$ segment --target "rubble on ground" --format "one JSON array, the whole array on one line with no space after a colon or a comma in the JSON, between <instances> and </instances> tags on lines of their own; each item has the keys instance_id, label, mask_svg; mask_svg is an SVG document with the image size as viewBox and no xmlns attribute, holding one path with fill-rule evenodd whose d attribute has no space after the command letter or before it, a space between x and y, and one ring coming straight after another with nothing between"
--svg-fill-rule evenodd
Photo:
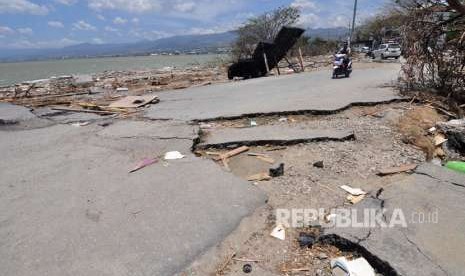
<instances>
[{"instance_id":1,"label":"rubble on ground","mask_svg":"<svg viewBox=\"0 0 465 276\"><path fill-rule=\"evenodd\" d=\"M75 106L81 103L85 103L97 105L107 105L116 100L126 96L138 96L159 91L180 89L198 85L209 85L213 83L222 82L226 80L224 70L220 67L194 67L182 69L168 67L163 69L139 71L108 71L91 75L62 76L46 79L26 82L14 85L4 87L0 87L0 102L7 102L32 107L39 107L56 105L67 106Z\"/></svg>"}]
</instances>

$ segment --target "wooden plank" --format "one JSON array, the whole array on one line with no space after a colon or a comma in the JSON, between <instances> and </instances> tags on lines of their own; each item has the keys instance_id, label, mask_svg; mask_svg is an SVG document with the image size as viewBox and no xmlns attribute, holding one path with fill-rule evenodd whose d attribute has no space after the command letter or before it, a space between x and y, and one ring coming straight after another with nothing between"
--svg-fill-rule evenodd
<instances>
[{"instance_id":1,"label":"wooden plank","mask_svg":"<svg viewBox=\"0 0 465 276\"><path fill-rule=\"evenodd\" d=\"M115 112L105 111L94 110L78 109L74 108L58 107L52 107L52 110L65 111L75 112L88 113L92 113L106 115L111 115L116 114Z\"/></svg>"},{"instance_id":2,"label":"wooden plank","mask_svg":"<svg viewBox=\"0 0 465 276\"><path fill-rule=\"evenodd\" d=\"M299 54L299 60L301 67L303 73L305 70L303 62L303 57L301 48L299 46L298 50Z\"/></svg>"},{"instance_id":3,"label":"wooden plank","mask_svg":"<svg viewBox=\"0 0 465 276\"><path fill-rule=\"evenodd\" d=\"M227 159L233 157L249 150L249 147L245 146L242 146L226 153L222 154L218 157L215 159L218 161L223 159Z\"/></svg>"},{"instance_id":4,"label":"wooden plank","mask_svg":"<svg viewBox=\"0 0 465 276\"><path fill-rule=\"evenodd\" d=\"M275 162L276 161L272 158L267 156L256 156L256 158L260 160L270 164L274 164Z\"/></svg>"},{"instance_id":5,"label":"wooden plank","mask_svg":"<svg viewBox=\"0 0 465 276\"><path fill-rule=\"evenodd\" d=\"M418 165L414 164L406 164L408 165L404 165L397 167L381 169L378 174L378 175L383 176L395 174L405 172L412 171L416 169Z\"/></svg>"},{"instance_id":6,"label":"wooden plank","mask_svg":"<svg viewBox=\"0 0 465 276\"><path fill-rule=\"evenodd\" d=\"M260 173L248 177L247 180L250 181L268 181L272 179L272 177L267 173Z\"/></svg>"}]
</instances>

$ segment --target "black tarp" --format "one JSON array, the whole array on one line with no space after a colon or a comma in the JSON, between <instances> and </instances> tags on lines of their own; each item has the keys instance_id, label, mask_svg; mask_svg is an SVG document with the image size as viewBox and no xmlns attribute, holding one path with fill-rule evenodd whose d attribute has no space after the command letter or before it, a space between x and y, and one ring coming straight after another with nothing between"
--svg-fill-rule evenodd
<instances>
[{"instance_id":1,"label":"black tarp","mask_svg":"<svg viewBox=\"0 0 465 276\"><path fill-rule=\"evenodd\" d=\"M266 54L270 71L271 70L276 67L281 60L285 57L287 53L295 44L305 31L303 29L291 27L283 27L278 34L273 43L265 42L260 42L257 46L252 57L253 58L242 60L230 66L228 73L228 78L233 79L234 77L255 78L265 76L267 72L265 63L264 54Z\"/></svg>"}]
</instances>

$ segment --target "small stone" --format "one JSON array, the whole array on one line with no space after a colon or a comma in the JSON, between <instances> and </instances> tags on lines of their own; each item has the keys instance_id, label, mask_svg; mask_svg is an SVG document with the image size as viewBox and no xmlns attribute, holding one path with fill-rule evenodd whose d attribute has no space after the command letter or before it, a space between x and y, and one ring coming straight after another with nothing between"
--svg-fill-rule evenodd
<instances>
[{"instance_id":1,"label":"small stone","mask_svg":"<svg viewBox=\"0 0 465 276\"><path fill-rule=\"evenodd\" d=\"M315 235L311 234L303 233L303 232L299 234L298 242L299 242L300 247L307 247L312 248L315 243L317 240Z\"/></svg>"},{"instance_id":2,"label":"small stone","mask_svg":"<svg viewBox=\"0 0 465 276\"><path fill-rule=\"evenodd\" d=\"M317 161L319 162L315 162L313 165L314 167L323 169L324 167L324 161Z\"/></svg>"},{"instance_id":3,"label":"small stone","mask_svg":"<svg viewBox=\"0 0 465 276\"><path fill-rule=\"evenodd\" d=\"M247 274L252 272L252 266L249 264L245 264L243 267L243 272Z\"/></svg>"},{"instance_id":4,"label":"small stone","mask_svg":"<svg viewBox=\"0 0 465 276\"><path fill-rule=\"evenodd\" d=\"M282 163L277 166L270 168L269 173L270 176L273 177L278 177L284 175L284 163Z\"/></svg>"}]
</instances>

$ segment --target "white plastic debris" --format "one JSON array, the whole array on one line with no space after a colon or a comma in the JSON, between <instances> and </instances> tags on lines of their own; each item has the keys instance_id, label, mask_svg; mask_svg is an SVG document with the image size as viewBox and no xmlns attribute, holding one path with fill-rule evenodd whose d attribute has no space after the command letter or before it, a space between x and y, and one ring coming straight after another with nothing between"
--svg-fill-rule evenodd
<instances>
[{"instance_id":1,"label":"white plastic debris","mask_svg":"<svg viewBox=\"0 0 465 276\"><path fill-rule=\"evenodd\" d=\"M81 127L86 126L90 124L90 122L79 122L71 124L72 126L77 127Z\"/></svg>"},{"instance_id":2,"label":"white plastic debris","mask_svg":"<svg viewBox=\"0 0 465 276\"><path fill-rule=\"evenodd\" d=\"M350 194L354 196L366 195L367 193L359 188L353 188L349 186L345 185L339 187Z\"/></svg>"},{"instance_id":3,"label":"white plastic debris","mask_svg":"<svg viewBox=\"0 0 465 276\"><path fill-rule=\"evenodd\" d=\"M333 259L331 262L331 267L333 270L338 268L343 270L346 274L344 275L349 276L375 276L375 272L371 265L363 258L359 258L352 261L348 261L345 257L339 257L341 258Z\"/></svg>"},{"instance_id":4,"label":"white plastic debris","mask_svg":"<svg viewBox=\"0 0 465 276\"><path fill-rule=\"evenodd\" d=\"M254 127L258 126L257 122L253 120L250 121L250 126Z\"/></svg>"},{"instance_id":5,"label":"white plastic debris","mask_svg":"<svg viewBox=\"0 0 465 276\"><path fill-rule=\"evenodd\" d=\"M203 129L209 129L213 128L213 125L212 124L200 123L200 128Z\"/></svg>"},{"instance_id":6,"label":"white plastic debris","mask_svg":"<svg viewBox=\"0 0 465 276\"><path fill-rule=\"evenodd\" d=\"M289 120L287 118L283 117L279 119L279 122L286 122Z\"/></svg>"},{"instance_id":7,"label":"white plastic debris","mask_svg":"<svg viewBox=\"0 0 465 276\"><path fill-rule=\"evenodd\" d=\"M285 228L281 225L277 225L273 230L270 235L275 238L282 240L285 240Z\"/></svg>"},{"instance_id":8,"label":"white plastic debris","mask_svg":"<svg viewBox=\"0 0 465 276\"><path fill-rule=\"evenodd\" d=\"M171 151L173 152L167 152L164 157L165 160L175 160L184 158L185 156L180 153L181 152L175 151Z\"/></svg>"},{"instance_id":9,"label":"white plastic debris","mask_svg":"<svg viewBox=\"0 0 465 276\"><path fill-rule=\"evenodd\" d=\"M128 88L124 87L119 87L121 88L117 88L116 91L117 92L127 92L130 90Z\"/></svg>"}]
</instances>

